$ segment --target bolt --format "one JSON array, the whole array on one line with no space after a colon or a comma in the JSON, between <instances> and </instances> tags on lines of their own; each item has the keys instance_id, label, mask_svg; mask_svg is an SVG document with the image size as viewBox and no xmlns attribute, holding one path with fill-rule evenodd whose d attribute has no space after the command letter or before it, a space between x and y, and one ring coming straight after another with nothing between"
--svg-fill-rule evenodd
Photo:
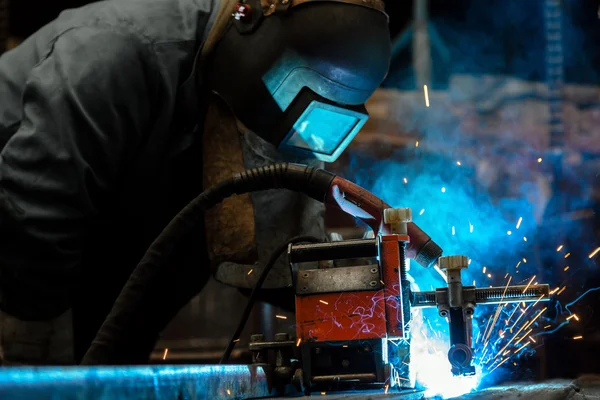
<instances>
[{"instance_id":1,"label":"bolt","mask_svg":"<svg viewBox=\"0 0 600 400\"><path fill-rule=\"evenodd\" d=\"M303 276L304 278L308 278L309 276L309 274L308 273L304 273Z\"/></svg>"},{"instance_id":2,"label":"bolt","mask_svg":"<svg viewBox=\"0 0 600 400\"><path fill-rule=\"evenodd\" d=\"M275 342L282 342L287 341L291 338L290 337L288 333L276 333L274 337Z\"/></svg>"},{"instance_id":3,"label":"bolt","mask_svg":"<svg viewBox=\"0 0 600 400\"><path fill-rule=\"evenodd\" d=\"M377 286L377 282L375 281L371 281L370 284L371 287L373 287Z\"/></svg>"},{"instance_id":4,"label":"bolt","mask_svg":"<svg viewBox=\"0 0 600 400\"><path fill-rule=\"evenodd\" d=\"M307 291L308 289L305 285L302 289L302 291Z\"/></svg>"},{"instance_id":5,"label":"bolt","mask_svg":"<svg viewBox=\"0 0 600 400\"><path fill-rule=\"evenodd\" d=\"M441 311L440 314L441 317L446 317L448 315L447 311Z\"/></svg>"},{"instance_id":6,"label":"bolt","mask_svg":"<svg viewBox=\"0 0 600 400\"><path fill-rule=\"evenodd\" d=\"M257 342L263 342L265 337L264 334L254 334L250 336L250 341L254 343Z\"/></svg>"},{"instance_id":7,"label":"bolt","mask_svg":"<svg viewBox=\"0 0 600 400\"><path fill-rule=\"evenodd\" d=\"M373 268L369 271L372 271L370 272L374 274L377 273L378 269L377 271L377 268Z\"/></svg>"}]
</instances>

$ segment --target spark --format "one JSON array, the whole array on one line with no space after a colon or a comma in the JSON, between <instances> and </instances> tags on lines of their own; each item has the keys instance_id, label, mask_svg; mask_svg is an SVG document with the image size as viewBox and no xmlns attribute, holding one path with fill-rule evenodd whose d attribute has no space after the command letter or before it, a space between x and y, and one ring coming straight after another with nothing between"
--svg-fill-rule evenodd
<instances>
[{"instance_id":1,"label":"spark","mask_svg":"<svg viewBox=\"0 0 600 400\"><path fill-rule=\"evenodd\" d=\"M566 318L566 320L569 320L575 317L577 315L574 314Z\"/></svg>"},{"instance_id":2,"label":"spark","mask_svg":"<svg viewBox=\"0 0 600 400\"><path fill-rule=\"evenodd\" d=\"M505 277L503 278L506 279L508 277L509 273L506 273Z\"/></svg>"},{"instance_id":3,"label":"spark","mask_svg":"<svg viewBox=\"0 0 600 400\"><path fill-rule=\"evenodd\" d=\"M528 308L524 310L520 310L521 312L517 319L514 323L509 330L512 332L512 331L520 320L526 313L529 308L528 306Z\"/></svg>"},{"instance_id":4,"label":"spark","mask_svg":"<svg viewBox=\"0 0 600 400\"><path fill-rule=\"evenodd\" d=\"M385 388L384 394L387 394L388 393L389 385L387 384L386 383Z\"/></svg>"},{"instance_id":5,"label":"spark","mask_svg":"<svg viewBox=\"0 0 600 400\"><path fill-rule=\"evenodd\" d=\"M168 352L168 348L165 348L163 356L163 358L161 359L165 360L167 356Z\"/></svg>"},{"instance_id":6,"label":"spark","mask_svg":"<svg viewBox=\"0 0 600 400\"><path fill-rule=\"evenodd\" d=\"M442 193L445 193L446 192L446 188L444 187L441 188Z\"/></svg>"},{"instance_id":7,"label":"spark","mask_svg":"<svg viewBox=\"0 0 600 400\"><path fill-rule=\"evenodd\" d=\"M276 318L282 319L286 320L284 319L287 319L287 316L280 315L276 315Z\"/></svg>"},{"instance_id":8,"label":"spark","mask_svg":"<svg viewBox=\"0 0 600 400\"><path fill-rule=\"evenodd\" d=\"M538 313L526 326L528 329L539 317L540 316L547 310L547 307L545 307L545 308L539 311Z\"/></svg>"},{"instance_id":9,"label":"spark","mask_svg":"<svg viewBox=\"0 0 600 400\"><path fill-rule=\"evenodd\" d=\"M250 269L250 270L247 275L248 275L252 274L253 270L254 269Z\"/></svg>"},{"instance_id":10,"label":"spark","mask_svg":"<svg viewBox=\"0 0 600 400\"><path fill-rule=\"evenodd\" d=\"M537 162L538 160L538 163L540 163L544 160L542 158L538 158Z\"/></svg>"},{"instance_id":11,"label":"spark","mask_svg":"<svg viewBox=\"0 0 600 400\"><path fill-rule=\"evenodd\" d=\"M425 101L426 107L430 107L429 98L428 88L427 85L424 85L424 91Z\"/></svg>"},{"instance_id":12,"label":"spark","mask_svg":"<svg viewBox=\"0 0 600 400\"><path fill-rule=\"evenodd\" d=\"M406 185L408 182L407 178L405 177L404 176L403 180Z\"/></svg>"},{"instance_id":13,"label":"spark","mask_svg":"<svg viewBox=\"0 0 600 400\"><path fill-rule=\"evenodd\" d=\"M568 266L567 265L564 269L564 271L566 271L571 267Z\"/></svg>"},{"instance_id":14,"label":"spark","mask_svg":"<svg viewBox=\"0 0 600 400\"><path fill-rule=\"evenodd\" d=\"M231 393L230 389L227 389L227 394L230 395L231 395Z\"/></svg>"},{"instance_id":15,"label":"spark","mask_svg":"<svg viewBox=\"0 0 600 400\"><path fill-rule=\"evenodd\" d=\"M382 281L384 280L380 280L380 282L383 286L384 285L386 284Z\"/></svg>"},{"instance_id":16,"label":"spark","mask_svg":"<svg viewBox=\"0 0 600 400\"><path fill-rule=\"evenodd\" d=\"M515 342L515 347L518 344L526 337L531 333L533 329L529 329L526 333L522 335L520 339Z\"/></svg>"},{"instance_id":17,"label":"spark","mask_svg":"<svg viewBox=\"0 0 600 400\"><path fill-rule=\"evenodd\" d=\"M534 275L529 282L525 288L522 293L524 294L530 286L531 284L534 280L536 276Z\"/></svg>"},{"instance_id":18,"label":"spark","mask_svg":"<svg viewBox=\"0 0 600 400\"><path fill-rule=\"evenodd\" d=\"M421 210L419 215L423 215L423 214L425 211L425 209L423 209Z\"/></svg>"},{"instance_id":19,"label":"spark","mask_svg":"<svg viewBox=\"0 0 600 400\"><path fill-rule=\"evenodd\" d=\"M472 259L469 259L468 261L468 265L470 265L472 261Z\"/></svg>"},{"instance_id":20,"label":"spark","mask_svg":"<svg viewBox=\"0 0 600 400\"><path fill-rule=\"evenodd\" d=\"M491 279L492 275L488 273L487 275L489 279L490 277Z\"/></svg>"},{"instance_id":21,"label":"spark","mask_svg":"<svg viewBox=\"0 0 600 400\"><path fill-rule=\"evenodd\" d=\"M530 336L529 339L531 341L534 343L537 343L534 338Z\"/></svg>"},{"instance_id":22,"label":"spark","mask_svg":"<svg viewBox=\"0 0 600 400\"><path fill-rule=\"evenodd\" d=\"M236 343L240 341L239 337L238 339L236 339L232 342Z\"/></svg>"},{"instance_id":23,"label":"spark","mask_svg":"<svg viewBox=\"0 0 600 400\"><path fill-rule=\"evenodd\" d=\"M569 257L571 254L572 253L567 253L564 257L565 259Z\"/></svg>"},{"instance_id":24,"label":"spark","mask_svg":"<svg viewBox=\"0 0 600 400\"><path fill-rule=\"evenodd\" d=\"M566 285L556 294L559 295L566 289Z\"/></svg>"},{"instance_id":25,"label":"spark","mask_svg":"<svg viewBox=\"0 0 600 400\"><path fill-rule=\"evenodd\" d=\"M524 263L527 263L527 260L528 259L524 258L522 259Z\"/></svg>"},{"instance_id":26,"label":"spark","mask_svg":"<svg viewBox=\"0 0 600 400\"><path fill-rule=\"evenodd\" d=\"M323 304L328 305L329 303L323 300L318 300Z\"/></svg>"},{"instance_id":27,"label":"spark","mask_svg":"<svg viewBox=\"0 0 600 400\"><path fill-rule=\"evenodd\" d=\"M321 392L321 395L326 395L326 392Z\"/></svg>"},{"instance_id":28,"label":"spark","mask_svg":"<svg viewBox=\"0 0 600 400\"><path fill-rule=\"evenodd\" d=\"M558 287L556 288L549 293L551 295L552 295L560 289L560 287Z\"/></svg>"},{"instance_id":29,"label":"spark","mask_svg":"<svg viewBox=\"0 0 600 400\"><path fill-rule=\"evenodd\" d=\"M548 307L546 307L538 313L538 315L528 324L523 325L515 335L513 335L506 345L494 356L494 359L498 357L498 355L504 352L512 342L520 333L521 331L533 323L547 308ZM525 314L523 312L523 314L521 316Z\"/></svg>"},{"instance_id":30,"label":"spark","mask_svg":"<svg viewBox=\"0 0 600 400\"><path fill-rule=\"evenodd\" d=\"M416 147L418 148L419 146L419 141L416 141L415 146Z\"/></svg>"},{"instance_id":31,"label":"spark","mask_svg":"<svg viewBox=\"0 0 600 400\"><path fill-rule=\"evenodd\" d=\"M517 225L516 223L516 227L517 231L519 229L523 219L521 216L518 220Z\"/></svg>"},{"instance_id":32,"label":"spark","mask_svg":"<svg viewBox=\"0 0 600 400\"><path fill-rule=\"evenodd\" d=\"M521 263L521 261L519 261L516 266L515 268L518 268Z\"/></svg>"},{"instance_id":33,"label":"spark","mask_svg":"<svg viewBox=\"0 0 600 400\"><path fill-rule=\"evenodd\" d=\"M349 345L344 345L341 347L347 348L348 346Z\"/></svg>"},{"instance_id":34,"label":"spark","mask_svg":"<svg viewBox=\"0 0 600 400\"><path fill-rule=\"evenodd\" d=\"M484 273L485 275L487 267L485 266L483 266L482 273Z\"/></svg>"},{"instance_id":35,"label":"spark","mask_svg":"<svg viewBox=\"0 0 600 400\"><path fill-rule=\"evenodd\" d=\"M302 341L302 338L298 338L296 342L296 347L299 347Z\"/></svg>"},{"instance_id":36,"label":"spark","mask_svg":"<svg viewBox=\"0 0 600 400\"><path fill-rule=\"evenodd\" d=\"M574 340L578 340L583 338L583 336L577 336L573 337Z\"/></svg>"},{"instance_id":37,"label":"spark","mask_svg":"<svg viewBox=\"0 0 600 400\"><path fill-rule=\"evenodd\" d=\"M490 373L492 372L501 365L509 359L507 358L505 359L498 364L490 371Z\"/></svg>"},{"instance_id":38,"label":"spark","mask_svg":"<svg viewBox=\"0 0 600 400\"><path fill-rule=\"evenodd\" d=\"M507 303L502 303L503 300L509 285L512 278L513 277L510 277L506 285L498 306L495 313L492 325L490 327L489 332L487 332L487 336L485 330L484 333L486 345L492 332L493 327L494 327L502 309L503 309L506 304ZM486 332L487 330L487 325L486 327ZM489 325L489 320L488 323Z\"/></svg>"},{"instance_id":39,"label":"spark","mask_svg":"<svg viewBox=\"0 0 600 400\"><path fill-rule=\"evenodd\" d=\"M526 343L518 349L515 353L515 355L519 353L521 351L527 346L529 345L529 342Z\"/></svg>"},{"instance_id":40,"label":"spark","mask_svg":"<svg viewBox=\"0 0 600 400\"><path fill-rule=\"evenodd\" d=\"M594 257L599 251L600 253L600 247L596 248L588 257L590 259Z\"/></svg>"},{"instance_id":41,"label":"spark","mask_svg":"<svg viewBox=\"0 0 600 400\"><path fill-rule=\"evenodd\" d=\"M455 228L456 227L452 226L452 233L453 237L455 234Z\"/></svg>"},{"instance_id":42,"label":"spark","mask_svg":"<svg viewBox=\"0 0 600 400\"><path fill-rule=\"evenodd\" d=\"M455 163L459 166L461 166L462 165L460 161L458 161Z\"/></svg>"},{"instance_id":43,"label":"spark","mask_svg":"<svg viewBox=\"0 0 600 400\"><path fill-rule=\"evenodd\" d=\"M470 233L473 233L474 226L470 223L469 224Z\"/></svg>"},{"instance_id":44,"label":"spark","mask_svg":"<svg viewBox=\"0 0 600 400\"><path fill-rule=\"evenodd\" d=\"M551 327L551 325L548 325L544 326L544 329L547 329Z\"/></svg>"},{"instance_id":45,"label":"spark","mask_svg":"<svg viewBox=\"0 0 600 400\"><path fill-rule=\"evenodd\" d=\"M512 231L508 230L510 231L507 231L507 235L512 235Z\"/></svg>"},{"instance_id":46,"label":"spark","mask_svg":"<svg viewBox=\"0 0 600 400\"><path fill-rule=\"evenodd\" d=\"M524 242L527 242L527 238L525 237L523 237Z\"/></svg>"},{"instance_id":47,"label":"spark","mask_svg":"<svg viewBox=\"0 0 600 400\"><path fill-rule=\"evenodd\" d=\"M561 245L557 247L556 251L559 252L563 249L564 245Z\"/></svg>"},{"instance_id":48,"label":"spark","mask_svg":"<svg viewBox=\"0 0 600 400\"><path fill-rule=\"evenodd\" d=\"M535 306L543 297L545 297L545 294L543 294L533 303L532 307L536 307Z\"/></svg>"}]
</instances>

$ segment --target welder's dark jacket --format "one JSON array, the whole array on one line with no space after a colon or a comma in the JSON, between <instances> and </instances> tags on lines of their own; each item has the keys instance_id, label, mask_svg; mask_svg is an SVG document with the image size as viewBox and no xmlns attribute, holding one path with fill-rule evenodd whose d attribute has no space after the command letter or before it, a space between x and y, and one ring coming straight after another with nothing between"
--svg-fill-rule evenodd
<instances>
[{"instance_id":1,"label":"welder's dark jacket","mask_svg":"<svg viewBox=\"0 0 600 400\"><path fill-rule=\"evenodd\" d=\"M0 308L22 319L44 319L56 317L73 305L75 319L85 320L88 314L100 315L78 327L84 350L113 303L101 299L115 298L129 274L151 242L174 215L202 190L202 163L200 141L206 99L194 73L194 62L219 8L219 0L120 0L101 2L65 12L18 47L0 56L0 184L2 207L0 226ZM196 277L192 274L185 279L189 287L169 285L172 276L164 278L165 294L156 300L156 325L164 324L172 315L161 316L161 310L178 310L198 288L194 288ZM178 252L186 260L173 260L198 266L206 257L204 247L191 240L179 245L189 247L189 251ZM194 268L199 275L205 273L201 268Z\"/></svg>"}]
</instances>

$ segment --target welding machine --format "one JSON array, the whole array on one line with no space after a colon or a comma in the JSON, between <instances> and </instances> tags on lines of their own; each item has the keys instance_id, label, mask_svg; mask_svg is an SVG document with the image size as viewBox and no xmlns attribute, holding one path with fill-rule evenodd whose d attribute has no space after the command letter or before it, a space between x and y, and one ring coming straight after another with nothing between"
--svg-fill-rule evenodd
<instances>
[{"instance_id":1,"label":"welding machine","mask_svg":"<svg viewBox=\"0 0 600 400\"><path fill-rule=\"evenodd\" d=\"M380 235L375 239L352 240L329 243L289 245L288 253L296 296L296 339L283 338L272 343L272 348L280 349L287 347L288 355L297 354L296 370L290 371L297 386L301 383L306 391L338 390L350 388L370 388L395 387L401 389L415 388L415 376L410 369L411 307L437 307L440 316L448 319L450 330L450 348L448 356L454 375L474 375L471 320L476 305L535 301L548 296L549 285L510 286L480 289L462 286L461 270L468 267L468 258L464 256L439 257L438 265L447 274L448 286L432 292L412 292L407 277L406 247L410 240L405 228L411 220L411 209L385 209L384 222L391 233ZM256 355L267 349L266 343L255 337L249 348ZM278 356L273 369L281 368L282 357ZM319 262L320 268L314 269L314 262Z\"/></svg>"},{"instance_id":2,"label":"welding machine","mask_svg":"<svg viewBox=\"0 0 600 400\"><path fill-rule=\"evenodd\" d=\"M241 320L221 360L225 364L239 338L257 295L278 257L287 251L296 299L296 339L282 332L269 341L262 335L253 335L248 349L252 352L252 371L262 369L273 386L283 392L288 385L292 384L308 393L312 391L347 388L414 387L414 374L410 372L411 307L437 307L439 315L448 320L450 329L450 347L448 358L455 376L474 374L471 319L476 305L485 304L548 300L549 285L510 286L480 289L462 285L461 270L468 267L468 258L464 256L442 257L442 249L412 221L411 209L394 209L368 191L342 178L323 170L292 164L280 164L242 172L202 193L177 215L154 242L131 276L85 357L83 364L109 364L120 348L136 312L144 307L145 292L161 285L154 284L163 269L168 268L173 245L187 235L194 227L199 215L231 195L271 189L286 189L301 192L364 221L375 233L375 239L350 240L328 243L315 243L315 238L299 237L277 250L262 271L243 313ZM446 272L447 286L430 292L412 292L408 278L407 257L428 269L435 264Z\"/></svg>"}]
</instances>

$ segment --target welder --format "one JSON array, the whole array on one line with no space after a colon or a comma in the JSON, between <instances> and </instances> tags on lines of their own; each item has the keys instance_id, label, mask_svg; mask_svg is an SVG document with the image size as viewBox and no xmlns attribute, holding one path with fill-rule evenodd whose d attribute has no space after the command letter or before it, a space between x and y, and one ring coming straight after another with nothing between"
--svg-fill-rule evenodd
<instances>
[{"instance_id":1,"label":"welder","mask_svg":"<svg viewBox=\"0 0 600 400\"><path fill-rule=\"evenodd\" d=\"M63 13L16 48L0 56L0 358L4 365L33 364L71 364L81 359L128 277L148 246L175 214L197 194L235 172L279 161L305 162L312 165L335 160L369 117L364 105L386 76L390 58L388 19L381 0L124 0L99 2ZM184 304L200 291L212 273L220 282L250 289L270 252L288 238L302 233L323 238L323 206L303 195L282 191L233 197L207 215L191 236L178 244L169 269L159 278L161 295L148 299L145 310L136 316L134 332L114 363L145 363L161 330ZM267 279L268 298L279 298L277 289L289 286L290 276L284 260Z\"/></svg>"}]
</instances>

